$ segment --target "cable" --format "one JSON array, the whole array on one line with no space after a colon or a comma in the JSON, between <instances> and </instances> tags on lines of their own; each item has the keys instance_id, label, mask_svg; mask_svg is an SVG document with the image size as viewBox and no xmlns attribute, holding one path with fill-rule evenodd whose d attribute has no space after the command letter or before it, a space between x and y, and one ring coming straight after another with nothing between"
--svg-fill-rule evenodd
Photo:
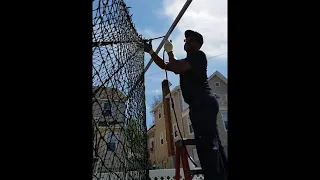
<instances>
[{"instance_id":1,"label":"cable","mask_svg":"<svg viewBox=\"0 0 320 180\"><path fill-rule=\"evenodd\" d=\"M217 55L207 58L207 60L210 59L215 58L219 56L227 54L227 52Z\"/></svg>"},{"instance_id":2,"label":"cable","mask_svg":"<svg viewBox=\"0 0 320 180\"><path fill-rule=\"evenodd\" d=\"M172 106L172 108L174 113L177 126L179 134L180 134L181 138L183 137L179 127L179 124L177 120L177 116L175 110L174 103L172 97L172 95L170 89L169 90L170 98ZM182 144L185 149L187 155L191 162L193 163L195 167L198 167L191 157L190 156L187 150L186 146L183 142L182 140ZM166 76L166 80L168 81L168 76L166 66L165 64L165 68L164 68ZM165 50L163 50L163 62L165 63L164 58L165 54Z\"/></svg>"},{"instance_id":3,"label":"cable","mask_svg":"<svg viewBox=\"0 0 320 180\"><path fill-rule=\"evenodd\" d=\"M155 72L150 74L146 74L145 77L149 77L157 75L161 73L163 73L163 71L157 71L159 72Z\"/></svg>"}]
</instances>

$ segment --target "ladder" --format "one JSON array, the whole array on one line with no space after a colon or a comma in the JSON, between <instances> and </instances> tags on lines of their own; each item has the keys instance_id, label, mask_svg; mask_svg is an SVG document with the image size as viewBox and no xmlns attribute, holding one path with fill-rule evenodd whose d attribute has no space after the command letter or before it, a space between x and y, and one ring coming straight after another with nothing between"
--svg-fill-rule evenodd
<instances>
[{"instance_id":1,"label":"ladder","mask_svg":"<svg viewBox=\"0 0 320 180\"><path fill-rule=\"evenodd\" d=\"M186 149L184 146L185 145L196 145L196 143L195 139L189 139L183 138L185 139L181 139L175 142L176 150L176 161L175 165L176 170L175 171L175 180L180 180L180 159L181 161L184 174L185 180L192 180L192 177L195 175L199 174L203 174L203 172L200 168L200 170L190 170L188 160Z\"/></svg>"}]
</instances>

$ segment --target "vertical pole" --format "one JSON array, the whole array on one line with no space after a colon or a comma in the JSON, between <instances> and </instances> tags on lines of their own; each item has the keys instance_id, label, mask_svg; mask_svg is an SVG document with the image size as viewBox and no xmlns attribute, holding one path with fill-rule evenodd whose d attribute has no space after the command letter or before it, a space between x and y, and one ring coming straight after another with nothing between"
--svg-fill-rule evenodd
<instances>
[{"instance_id":1,"label":"vertical pole","mask_svg":"<svg viewBox=\"0 0 320 180\"><path fill-rule=\"evenodd\" d=\"M176 147L176 153L175 168L175 180L180 180L180 159L181 151L181 147Z\"/></svg>"},{"instance_id":2,"label":"vertical pole","mask_svg":"<svg viewBox=\"0 0 320 180\"><path fill-rule=\"evenodd\" d=\"M172 131L171 113L170 106L170 99L165 97L170 93L169 84L168 80L164 80L162 83L162 94L164 111L164 115L166 131L166 138L168 150L168 156L170 157L175 154L174 151Z\"/></svg>"},{"instance_id":3,"label":"vertical pole","mask_svg":"<svg viewBox=\"0 0 320 180\"><path fill-rule=\"evenodd\" d=\"M181 147L181 158L184 174L185 180L191 180L191 176L188 160L187 155L186 148Z\"/></svg>"}]
</instances>

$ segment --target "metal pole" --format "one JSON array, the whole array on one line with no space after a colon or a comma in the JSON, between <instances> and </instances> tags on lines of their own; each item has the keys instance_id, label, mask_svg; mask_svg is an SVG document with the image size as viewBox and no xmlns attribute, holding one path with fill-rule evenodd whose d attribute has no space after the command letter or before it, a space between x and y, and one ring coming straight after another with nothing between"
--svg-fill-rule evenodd
<instances>
[{"instance_id":1,"label":"metal pole","mask_svg":"<svg viewBox=\"0 0 320 180\"><path fill-rule=\"evenodd\" d=\"M187 0L187 1L179 13L171 26L163 39L159 45L155 52L156 53L158 54L161 48L164 44L165 42L168 38L179 21L186 10L189 6L192 1L193 0ZM128 93L127 99L128 98L131 96L137 85L141 80L144 76L144 75L152 63L153 61L153 59L151 58L144 70L144 74L143 72L137 81Z\"/></svg>"},{"instance_id":2,"label":"metal pole","mask_svg":"<svg viewBox=\"0 0 320 180\"><path fill-rule=\"evenodd\" d=\"M155 53L158 54L160 50L169 37L172 32L177 24L180 20L183 15L189 6L191 4L192 0L187 0L187 1L184 5L179 13L171 26L163 39L156 50ZM152 57L148 63L145 68L144 73L146 73L146 72L152 63L153 61Z\"/></svg>"}]
</instances>

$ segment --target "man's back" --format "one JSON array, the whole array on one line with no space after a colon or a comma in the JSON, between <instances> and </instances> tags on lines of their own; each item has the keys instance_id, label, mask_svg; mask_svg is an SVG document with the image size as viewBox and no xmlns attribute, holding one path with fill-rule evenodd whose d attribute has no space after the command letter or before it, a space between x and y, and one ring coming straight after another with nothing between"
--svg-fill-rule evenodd
<instances>
[{"instance_id":1,"label":"man's back","mask_svg":"<svg viewBox=\"0 0 320 180\"><path fill-rule=\"evenodd\" d=\"M209 98L212 97L211 90L208 84L207 77L207 61L205 53L199 50L199 51L188 53L187 57L185 60L189 62L192 68L189 70L185 72L180 74L180 85L182 92L183 97L186 103L190 105L196 105L203 102L204 101Z\"/></svg>"}]
</instances>

